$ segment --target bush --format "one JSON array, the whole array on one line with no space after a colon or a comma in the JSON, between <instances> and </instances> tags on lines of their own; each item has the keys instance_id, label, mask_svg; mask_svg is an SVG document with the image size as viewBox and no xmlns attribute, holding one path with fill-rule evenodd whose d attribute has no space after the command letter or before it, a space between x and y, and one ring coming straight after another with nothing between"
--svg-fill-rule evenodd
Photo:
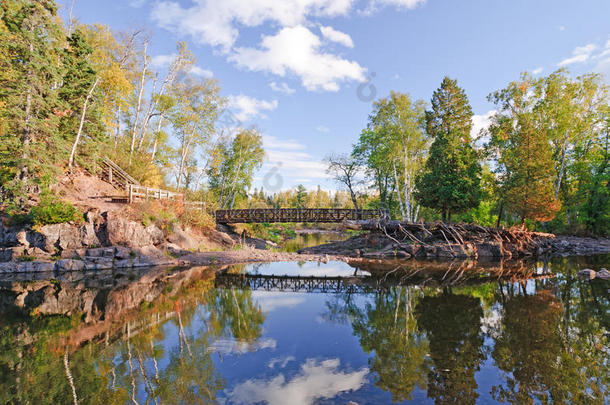
<instances>
[{"instance_id":1,"label":"bush","mask_svg":"<svg viewBox=\"0 0 610 405\"><path fill-rule=\"evenodd\" d=\"M69 202L59 199L56 195L49 193L45 193L40 195L40 201L38 205L31 208L30 213L31 222L38 226L62 223L74 221L80 223L83 219L83 213L77 208Z\"/></svg>"}]
</instances>

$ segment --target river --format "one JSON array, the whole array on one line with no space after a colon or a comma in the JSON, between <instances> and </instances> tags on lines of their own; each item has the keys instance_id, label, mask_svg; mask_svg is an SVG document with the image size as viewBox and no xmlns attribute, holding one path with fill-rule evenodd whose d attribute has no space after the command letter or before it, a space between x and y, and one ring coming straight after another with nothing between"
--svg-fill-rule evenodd
<instances>
[{"instance_id":1,"label":"river","mask_svg":"<svg viewBox=\"0 0 610 405\"><path fill-rule=\"evenodd\" d=\"M607 403L610 385L608 337L610 305L607 280L584 281L575 275L583 267L608 267L609 255L590 258L563 258L547 262L517 263L515 268L493 263L490 267L456 263L416 267L408 263L389 272L366 266L355 268L341 262L318 263L298 262L239 265L222 268L169 269L131 273L68 274L48 280L4 280L0 297L0 403L64 404L157 403L283 404L496 403ZM520 267L523 277L509 272ZM478 275L472 279L464 269Z\"/></svg>"}]
</instances>

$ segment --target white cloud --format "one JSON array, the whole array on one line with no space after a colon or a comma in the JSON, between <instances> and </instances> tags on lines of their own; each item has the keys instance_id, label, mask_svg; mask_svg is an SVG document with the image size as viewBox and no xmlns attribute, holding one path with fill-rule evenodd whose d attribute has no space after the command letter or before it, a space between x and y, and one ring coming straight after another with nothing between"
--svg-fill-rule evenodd
<instances>
[{"instance_id":1,"label":"white cloud","mask_svg":"<svg viewBox=\"0 0 610 405\"><path fill-rule=\"evenodd\" d=\"M294 89L290 87L284 82L280 82L279 84L274 81L273 80L270 84L271 89L276 92L284 93L289 95L295 93L295 89Z\"/></svg>"},{"instance_id":2,"label":"white cloud","mask_svg":"<svg viewBox=\"0 0 610 405\"><path fill-rule=\"evenodd\" d=\"M608 80L610 77L610 39L607 39L605 43L600 45L592 43L580 47L576 47L572 53L572 56L561 61L557 66L564 66L572 64L581 64L592 71L606 75Z\"/></svg>"},{"instance_id":3,"label":"white cloud","mask_svg":"<svg viewBox=\"0 0 610 405\"><path fill-rule=\"evenodd\" d=\"M289 27L304 23L308 17L335 17L347 14L351 8L353 0L261 0L257 1L245 0L195 0L193 5L189 7L182 7L177 1L162 1L154 6L152 12L152 19L162 27L183 35L188 35L198 42L222 47L226 52L233 46L239 35L238 26L255 27L268 22L276 23L284 27Z\"/></svg>"},{"instance_id":4,"label":"white cloud","mask_svg":"<svg viewBox=\"0 0 610 405\"><path fill-rule=\"evenodd\" d=\"M168 66L175 58L177 56L174 52L174 54L164 54L158 55L151 57L151 61L150 62L152 67L156 67L156 68Z\"/></svg>"},{"instance_id":5,"label":"white cloud","mask_svg":"<svg viewBox=\"0 0 610 405\"><path fill-rule=\"evenodd\" d=\"M252 296L260 307L263 313L268 313L280 308L292 308L300 305L305 302L305 297L298 294L287 294L283 292L253 291Z\"/></svg>"},{"instance_id":6,"label":"white cloud","mask_svg":"<svg viewBox=\"0 0 610 405\"><path fill-rule=\"evenodd\" d=\"M293 139L285 140L281 140L273 136L267 135L263 135L263 142L265 149L282 149L297 150L301 150L307 148L303 144Z\"/></svg>"},{"instance_id":7,"label":"white cloud","mask_svg":"<svg viewBox=\"0 0 610 405\"><path fill-rule=\"evenodd\" d=\"M148 0L129 0L128 4L130 5L128 6L135 8L139 8L143 6L146 2Z\"/></svg>"},{"instance_id":8,"label":"white cloud","mask_svg":"<svg viewBox=\"0 0 610 405\"><path fill-rule=\"evenodd\" d=\"M287 357L274 358L269 361L268 366L270 368L275 368L276 365L279 365L279 368L285 368L288 363L296 360L297 359L293 356L285 356Z\"/></svg>"},{"instance_id":9,"label":"white cloud","mask_svg":"<svg viewBox=\"0 0 610 405\"><path fill-rule=\"evenodd\" d=\"M278 104L277 100L268 101L264 100L261 100L241 94L236 96L229 96L228 99L229 104L232 109L236 110L235 117L242 122L250 120L257 117L266 118L266 115L261 112L264 111L271 111L277 108Z\"/></svg>"},{"instance_id":10,"label":"white cloud","mask_svg":"<svg viewBox=\"0 0 610 405\"><path fill-rule=\"evenodd\" d=\"M230 402L240 404L265 402L271 405L286 404L287 398L292 405L308 405L313 403L318 399L330 399L342 392L359 390L365 383L368 372L366 368L352 372L339 371L340 359L330 359L319 362L313 359L308 359L301 367L300 373L288 382L282 373L268 380L256 379L251 379L239 384L228 393Z\"/></svg>"},{"instance_id":11,"label":"white cloud","mask_svg":"<svg viewBox=\"0 0 610 405\"><path fill-rule=\"evenodd\" d=\"M352 38L347 34L337 30L329 26L320 26L320 30L323 36L330 41L338 43L350 48L355 47Z\"/></svg>"},{"instance_id":12,"label":"white cloud","mask_svg":"<svg viewBox=\"0 0 610 405\"><path fill-rule=\"evenodd\" d=\"M565 30L565 26L561 25L557 27L559 31L563 31Z\"/></svg>"},{"instance_id":13,"label":"white cloud","mask_svg":"<svg viewBox=\"0 0 610 405\"><path fill-rule=\"evenodd\" d=\"M157 68L163 68L168 66L174 61L178 54L172 53L174 54L164 54L158 55L151 57L150 63L152 67ZM202 77L209 78L213 77L213 71L207 70L195 65L190 67L189 72L197 76Z\"/></svg>"},{"instance_id":14,"label":"white cloud","mask_svg":"<svg viewBox=\"0 0 610 405\"><path fill-rule=\"evenodd\" d=\"M357 62L346 60L332 54L322 52L320 38L314 34L306 27L299 25L294 27L282 28L276 35L263 37L259 48L244 47L235 49L235 53L228 58L240 66L253 71L268 71L283 77L289 73L295 74L301 78L302 84L308 90L315 90L338 91L340 82L356 80L363 81L365 69L360 66Z\"/></svg>"},{"instance_id":15,"label":"white cloud","mask_svg":"<svg viewBox=\"0 0 610 405\"><path fill-rule=\"evenodd\" d=\"M305 152L298 152L278 150L267 150L268 165L280 167L281 172L283 175L302 178L328 179L329 178L326 172L326 166L321 162L315 159L309 154Z\"/></svg>"},{"instance_id":16,"label":"white cloud","mask_svg":"<svg viewBox=\"0 0 610 405\"><path fill-rule=\"evenodd\" d=\"M479 115L473 115L472 120L471 136L473 140L475 140L480 137L481 130L488 128L491 123L491 119L497 111L495 110L491 110L486 113ZM480 141L483 141L487 138L483 137Z\"/></svg>"},{"instance_id":17,"label":"white cloud","mask_svg":"<svg viewBox=\"0 0 610 405\"><path fill-rule=\"evenodd\" d=\"M330 133L330 129L327 127L323 125L320 125L316 127L316 131L323 133Z\"/></svg>"},{"instance_id":18,"label":"white cloud","mask_svg":"<svg viewBox=\"0 0 610 405\"><path fill-rule=\"evenodd\" d=\"M395 6L403 7L405 8L412 9L420 5L424 4L427 0L375 0L372 2L379 4Z\"/></svg>"},{"instance_id":19,"label":"white cloud","mask_svg":"<svg viewBox=\"0 0 610 405\"><path fill-rule=\"evenodd\" d=\"M581 47L576 47L572 53L572 56L563 60L558 63L558 66L565 66L576 63L582 63L587 61L590 57L592 53L597 47L597 46L593 44L589 44Z\"/></svg>"},{"instance_id":20,"label":"white cloud","mask_svg":"<svg viewBox=\"0 0 610 405\"><path fill-rule=\"evenodd\" d=\"M232 339L217 339L205 350L208 352L219 352L224 354L228 354L232 353L241 354L249 352L254 352L265 349L269 349L274 350L277 346L277 340L270 338L260 339L253 342L251 341Z\"/></svg>"},{"instance_id":21,"label":"white cloud","mask_svg":"<svg viewBox=\"0 0 610 405\"><path fill-rule=\"evenodd\" d=\"M150 18L159 26L181 36L188 36L198 43L212 46L238 65L253 71L266 71L282 77L288 74L294 74L300 78L304 87L311 90L337 91L342 82L363 81L365 69L356 62L345 59L328 51L322 51L321 39L307 28L320 24L313 20L322 18L326 20L333 17L346 16L353 10L357 0L222 0L191 0L188 6L174 0L164 0L153 3ZM242 29L262 26L277 30L272 33L267 31L258 47L244 47L236 46ZM426 0L367 0L369 13L382 6L411 9L426 2ZM332 41L351 48L354 44L350 36L329 26L321 26L320 30L326 41ZM295 91L284 84L271 85L274 90L290 94Z\"/></svg>"},{"instance_id":22,"label":"white cloud","mask_svg":"<svg viewBox=\"0 0 610 405\"><path fill-rule=\"evenodd\" d=\"M543 69L543 67L539 67L537 68L532 70L532 74L534 75L538 75L538 74L542 73Z\"/></svg>"},{"instance_id":23,"label":"white cloud","mask_svg":"<svg viewBox=\"0 0 610 405\"><path fill-rule=\"evenodd\" d=\"M209 78L213 77L213 72L209 70L201 68L197 66L192 66L190 69L190 73L192 73L192 74L200 77Z\"/></svg>"}]
</instances>

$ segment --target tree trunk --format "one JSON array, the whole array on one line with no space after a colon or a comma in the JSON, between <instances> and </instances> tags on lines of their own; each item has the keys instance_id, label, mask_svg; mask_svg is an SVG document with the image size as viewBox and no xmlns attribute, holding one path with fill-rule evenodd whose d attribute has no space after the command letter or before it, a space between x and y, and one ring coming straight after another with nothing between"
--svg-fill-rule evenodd
<instances>
[{"instance_id":1,"label":"tree trunk","mask_svg":"<svg viewBox=\"0 0 610 405\"><path fill-rule=\"evenodd\" d=\"M501 223L501 219L503 214L504 207L504 203L503 200L500 204L500 206L496 223L496 228L499 228Z\"/></svg>"},{"instance_id":2,"label":"tree trunk","mask_svg":"<svg viewBox=\"0 0 610 405\"><path fill-rule=\"evenodd\" d=\"M143 49L144 57L144 64L142 73L139 93L137 103L135 119L133 125L131 137L130 155L129 164L131 164L132 157L134 150L135 146L135 142L138 124L140 112L141 112L141 103L143 95L145 85L145 81L147 68L147 43L144 43L144 51Z\"/></svg>"},{"instance_id":3,"label":"tree trunk","mask_svg":"<svg viewBox=\"0 0 610 405\"><path fill-rule=\"evenodd\" d=\"M72 147L68 165L70 172L73 166L76 150L82 134L82 130L84 123L86 115L87 106L99 81L99 75L94 82L87 95L84 102L81 115L79 126L74 143Z\"/></svg>"}]
</instances>

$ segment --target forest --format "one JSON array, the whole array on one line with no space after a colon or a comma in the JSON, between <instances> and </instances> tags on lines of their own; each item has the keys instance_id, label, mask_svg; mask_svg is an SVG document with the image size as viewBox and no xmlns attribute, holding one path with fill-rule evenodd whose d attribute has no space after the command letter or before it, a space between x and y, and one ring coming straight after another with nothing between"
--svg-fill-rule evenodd
<instances>
[{"instance_id":1,"label":"forest","mask_svg":"<svg viewBox=\"0 0 610 405\"><path fill-rule=\"evenodd\" d=\"M592 73L574 76L564 68L542 77L525 73L487 97L496 108L489 126L473 134L473 112L465 91L456 81L445 76L429 101L413 99L407 92L395 91L374 102L365 128L354 137L348 153L333 153L325 158L328 173L336 182L339 191L307 190L304 186L273 193L252 186L265 158L262 134L257 128L245 126L234 116L217 80L201 76L195 67L195 57L184 42L177 42L174 57L161 74L148 51L153 36L143 28L119 33L102 24L84 25L73 19L63 23L54 0L6 0L0 6L0 207L7 218L28 218L32 211L50 208L66 213L72 208L52 188L58 177L78 170L99 174L101 157L108 156L144 185L180 191L196 200L205 201L209 210L220 208L315 207L382 208L403 221L448 221L477 223L486 226L520 226L554 233L607 235L610 231L610 172L609 162L610 108L609 88L601 75Z\"/></svg>"}]
</instances>

